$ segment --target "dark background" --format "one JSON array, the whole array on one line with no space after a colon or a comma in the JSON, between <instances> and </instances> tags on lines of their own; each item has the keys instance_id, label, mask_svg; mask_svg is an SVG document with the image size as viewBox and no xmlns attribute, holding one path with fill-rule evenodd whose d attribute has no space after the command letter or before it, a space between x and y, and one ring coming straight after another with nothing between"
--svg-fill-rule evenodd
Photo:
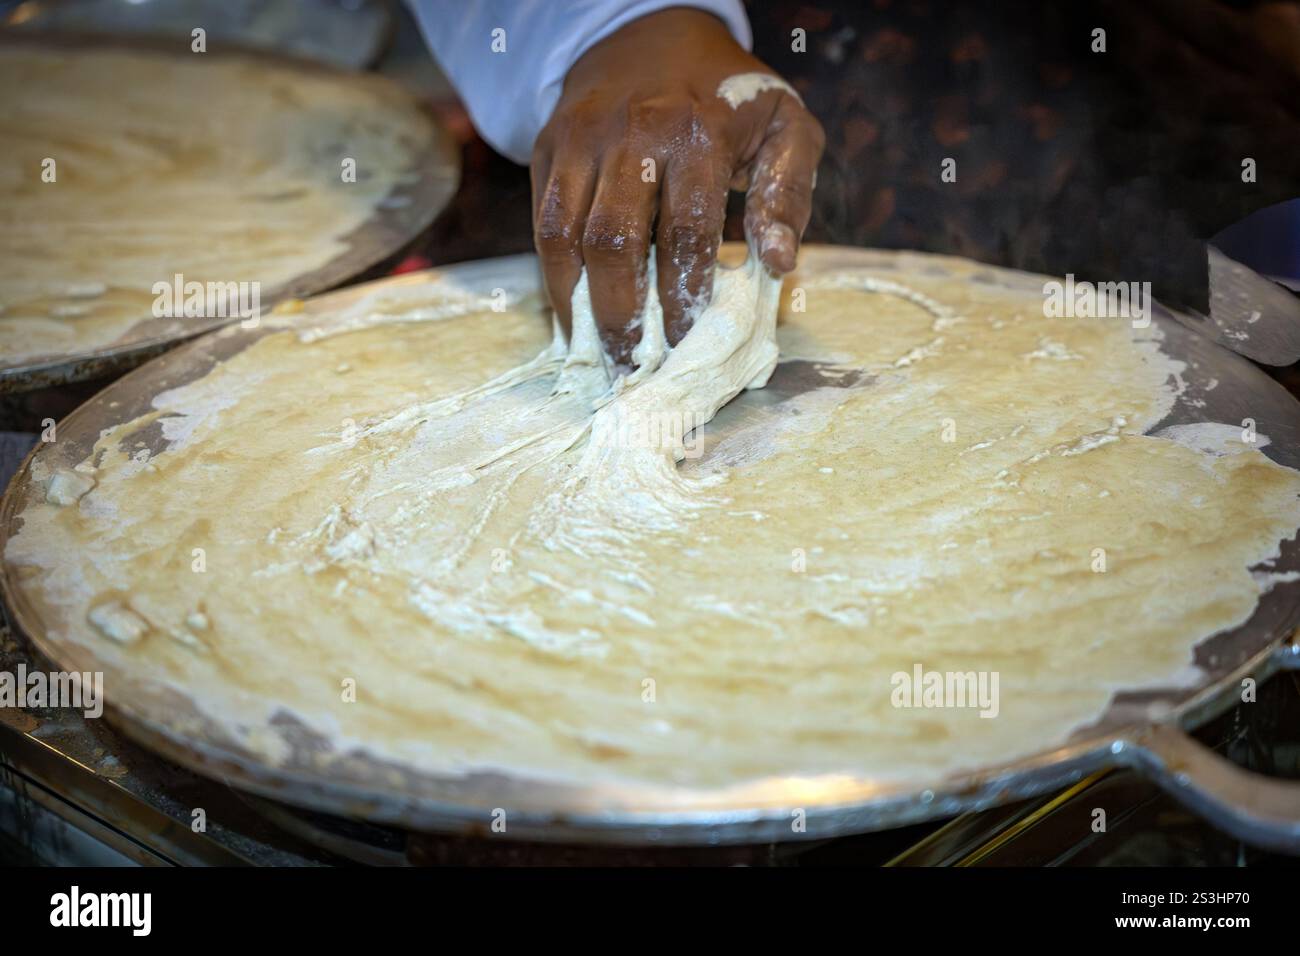
<instances>
[{"instance_id":1,"label":"dark background","mask_svg":"<svg viewBox=\"0 0 1300 956\"><path fill-rule=\"evenodd\" d=\"M828 0L820 3L749 2L757 55L790 80L827 130L808 241L950 253L1031 271L1099 280L1152 281L1155 297L1175 307L1206 311L1205 241L1258 209L1300 197L1300 3L1231 3L1220 0L1114 0L960 2L950 0ZM436 263L531 249L527 175L476 139L467 143L465 188L424 251ZM1290 203L1231 250L1267 274L1300 277L1300 204ZM940 181L941 162L950 156L957 162L957 182ZM742 238L737 196L726 237ZM807 52L791 51L791 30L805 30ZM1256 160L1256 183L1242 182L1242 159ZM1106 52L1092 52L1095 28L1106 30Z\"/></svg>"}]
</instances>

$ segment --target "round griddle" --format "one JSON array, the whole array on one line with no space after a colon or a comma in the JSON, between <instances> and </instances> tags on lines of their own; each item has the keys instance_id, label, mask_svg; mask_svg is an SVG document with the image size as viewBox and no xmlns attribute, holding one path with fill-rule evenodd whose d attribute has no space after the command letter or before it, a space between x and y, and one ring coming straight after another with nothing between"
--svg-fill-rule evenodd
<instances>
[{"instance_id":1,"label":"round griddle","mask_svg":"<svg viewBox=\"0 0 1300 956\"><path fill-rule=\"evenodd\" d=\"M392 31L391 12L385 0L197 0L25 0L9 12L3 23L28 32L92 32L115 36L167 36L188 42L192 28L201 24L214 44L232 42L244 46L280 52L360 70L375 62Z\"/></svg>"},{"instance_id":2,"label":"round griddle","mask_svg":"<svg viewBox=\"0 0 1300 956\"><path fill-rule=\"evenodd\" d=\"M347 249L312 272L299 275L260 293L264 311L285 300L313 295L360 277L396 257L428 227L453 196L460 182L460 153L452 135L398 83L368 74L365 82L388 86L393 100L404 102L427 123L430 136L430 152L414 161L409 182L396 185L372 212L370 218L342 239ZM24 361L0 367L0 394L25 391L105 376L126 369L181 342L235 320L217 317L188 319L182 331L176 331L176 322L154 319L146 314L116 343L101 348ZM19 45L71 50L86 49L172 53L178 60L189 59L188 46L167 40L108 38L101 36L0 31L0 49ZM357 83L357 74L316 62L223 45L205 56L250 58L281 69L334 79L339 84Z\"/></svg>"},{"instance_id":3,"label":"round griddle","mask_svg":"<svg viewBox=\"0 0 1300 956\"><path fill-rule=\"evenodd\" d=\"M631 844L752 843L828 837L894 826L984 808L1066 786L1097 770L1117 766L1135 767L1226 830L1246 840L1300 853L1300 782L1282 782L1243 771L1199 746L1184 732L1227 708L1239 696L1243 678L1265 679L1282 668L1300 668L1300 647L1292 641L1300 618L1300 582L1282 582L1264 594L1247 624L1204 640L1194 651L1200 675L1192 682L1116 693L1100 721L1077 729L1066 743L1028 758L906 785L863 777L772 778L722 790L559 785L495 772L436 777L359 752L340 753L291 715L282 713L270 723L291 752L283 763L272 767L205 719L187 696L104 665L92 649L48 632L13 565L0 564L0 585L11 619L39 650L65 670L104 670L110 720L146 746L194 770L263 796L301 806L420 830L489 832L495 810L507 811L511 838ZM19 512L44 495L31 473L35 459L50 469L70 468L85 459L101 431L149 411L154 395L202 377L213 367L275 329L273 322L252 330L229 326L175 350L119 380L58 425L58 442L38 446L17 474L0 505L0 545L20 527ZM1184 362L1186 387L1175 409L1156 428L1201 421L1237 423L1249 417L1271 440L1263 452L1282 465L1300 467L1300 407L1290 394L1246 360L1199 336L1157 306L1153 317L1165 334L1163 349ZM889 275L920 274L1041 293L1043 278L928 254L805 246L792 286L821 273L847 268ZM292 322L310 328L316 315L345 306L381 287L437 281L478 298L503 288L511 301L538 300L539 277L534 256L518 256L459 265L350 288L310 300ZM791 394L808 387L793 362L782 363L768 388L741 393L709 427L722 434L757 404L772 401L772 389ZM1271 572L1300 571L1300 547L1288 540ZM790 821L801 810L806 826L797 833Z\"/></svg>"}]
</instances>

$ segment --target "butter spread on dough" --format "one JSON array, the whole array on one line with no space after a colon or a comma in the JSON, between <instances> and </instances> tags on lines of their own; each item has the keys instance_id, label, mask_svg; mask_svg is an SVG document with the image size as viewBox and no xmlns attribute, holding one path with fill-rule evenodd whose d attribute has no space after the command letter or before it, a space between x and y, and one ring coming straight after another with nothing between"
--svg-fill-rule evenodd
<instances>
[{"instance_id":1,"label":"butter spread on dough","mask_svg":"<svg viewBox=\"0 0 1300 956\"><path fill-rule=\"evenodd\" d=\"M104 431L76 481L33 461L33 477L60 489L28 504L4 555L51 633L140 678L176 688L272 763L288 750L270 721L288 711L343 752L354 747L431 772L498 768L554 780L721 788L779 775L921 778L1041 752L1101 715L1115 690L1179 680L1199 640L1247 620L1270 579L1251 575L1300 524L1300 476L1215 428L1146 436L1171 410L1181 365L1160 352L1158 327L1136 332L1120 320L1043 317L1040 293L969 279L986 266L914 256L908 269L805 271L790 277L775 334L782 359L773 370L764 303L776 294L751 264L718 280L713 309L651 375L614 381L599 364L578 372L534 300L455 316L448 282L408 283L316 320L321 334L285 325L190 383L156 396L151 412ZM997 671L1001 696L995 720L970 709L893 707L893 674L926 671ZM653 415L688 411L703 418L734 392L739 394L691 437L700 455L653 429ZM342 681L356 681L356 702L342 700Z\"/></svg>"},{"instance_id":2,"label":"butter spread on dough","mask_svg":"<svg viewBox=\"0 0 1300 956\"><path fill-rule=\"evenodd\" d=\"M252 57L176 56L139 51L68 50L24 44L0 49L0 129L7 153L0 174L0 361L9 365L91 351L124 342L153 317L154 285L180 274L187 283L260 282L263 301L277 286L324 266L347 249L346 236L365 222L429 149L428 123L387 88L357 75L343 82L328 73L286 69ZM356 161L356 182L343 181L343 159ZM46 159L54 159L54 182L43 180ZM172 320L178 327L197 319L178 317Z\"/></svg>"}]
</instances>

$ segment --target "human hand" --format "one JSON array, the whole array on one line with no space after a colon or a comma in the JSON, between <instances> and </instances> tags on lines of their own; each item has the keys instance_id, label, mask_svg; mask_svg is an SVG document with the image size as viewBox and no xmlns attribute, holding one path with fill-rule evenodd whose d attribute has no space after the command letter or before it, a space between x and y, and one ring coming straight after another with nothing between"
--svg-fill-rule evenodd
<instances>
[{"instance_id":1,"label":"human hand","mask_svg":"<svg viewBox=\"0 0 1300 956\"><path fill-rule=\"evenodd\" d=\"M674 7L631 22L590 49L569 71L559 103L535 145L531 167L535 238L548 295L567 333L571 326L571 296L583 266L587 268L593 309L605 347L616 362L627 364L640 335L636 325L646 296L646 264L653 239L658 288L669 344L677 344L709 297L729 188L746 190L745 231L770 269L781 274L794 268L798 243L809 218L816 170L825 141L821 126L783 82L736 43L720 20L702 11ZM733 95L734 106L718 94L721 83L744 73L771 76L751 98Z\"/></svg>"}]
</instances>

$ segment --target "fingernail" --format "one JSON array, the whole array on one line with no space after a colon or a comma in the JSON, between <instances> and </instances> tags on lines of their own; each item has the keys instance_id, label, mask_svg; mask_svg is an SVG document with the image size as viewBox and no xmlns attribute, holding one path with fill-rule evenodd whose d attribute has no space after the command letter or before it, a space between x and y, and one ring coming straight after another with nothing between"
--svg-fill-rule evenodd
<instances>
[{"instance_id":1,"label":"fingernail","mask_svg":"<svg viewBox=\"0 0 1300 956\"><path fill-rule=\"evenodd\" d=\"M760 239L759 252L763 261L771 267L783 272L792 270L795 265L795 256L796 238L791 228L782 223L772 223L766 227Z\"/></svg>"}]
</instances>

